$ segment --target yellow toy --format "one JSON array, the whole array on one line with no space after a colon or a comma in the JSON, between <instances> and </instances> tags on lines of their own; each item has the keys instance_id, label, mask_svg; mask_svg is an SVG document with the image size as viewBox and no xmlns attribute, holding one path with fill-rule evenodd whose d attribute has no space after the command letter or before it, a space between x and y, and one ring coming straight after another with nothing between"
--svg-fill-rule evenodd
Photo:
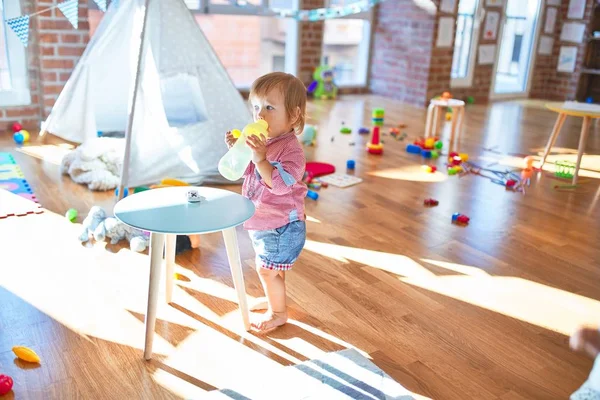
<instances>
[{"instance_id":1,"label":"yellow toy","mask_svg":"<svg viewBox=\"0 0 600 400\"><path fill-rule=\"evenodd\" d=\"M36 363L40 363L40 357L31 349L27 347L21 346L15 346L11 349L17 357L22 360L29 362Z\"/></svg>"},{"instance_id":2,"label":"yellow toy","mask_svg":"<svg viewBox=\"0 0 600 400\"><path fill-rule=\"evenodd\" d=\"M177 179L171 178L166 178L162 180L160 184L152 185L149 187L152 189L167 187L180 186L190 186L190 184L186 182Z\"/></svg>"},{"instance_id":3,"label":"yellow toy","mask_svg":"<svg viewBox=\"0 0 600 400\"><path fill-rule=\"evenodd\" d=\"M267 138L268 123L264 120L251 123L245 126L240 134L232 130L232 136L238 135L238 140L221 159L218 165L218 169L222 176L231 181L235 181L241 178L252 158L252 151L246 143L246 139L251 135L262 135Z\"/></svg>"}]
</instances>

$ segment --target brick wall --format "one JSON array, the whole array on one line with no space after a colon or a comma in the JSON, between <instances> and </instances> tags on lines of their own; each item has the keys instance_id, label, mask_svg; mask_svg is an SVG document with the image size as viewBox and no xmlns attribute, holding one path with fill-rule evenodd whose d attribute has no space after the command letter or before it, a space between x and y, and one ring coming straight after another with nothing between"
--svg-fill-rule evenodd
<instances>
[{"instance_id":1,"label":"brick wall","mask_svg":"<svg viewBox=\"0 0 600 400\"><path fill-rule=\"evenodd\" d=\"M48 115L58 96L63 88L79 58L85 49L89 39L89 26L87 17L88 11L88 0L79 0L79 14L78 29L74 28L57 7L41 14L36 18L39 23L37 32L39 39L39 46L40 50L39 57L41 68L40 82L42 113L44 118ZM37 0L38 10L43 10L56 4L59 0Z\"/></svg>"},{"instance_id":2,"label":"brick wall","mask_svg":"<svg viewBox=\"0 0 600 400\"><path fill-rule=\"evenodd\" d=\"M14 122L19 122L25 127L36 133L39 128L40 121L47 116L85 47L88 41L88 32L89 28L87 18L88 4L87 0L79 0L79 24L78 29L74 29L57 7L30 18L30 26L29 41L27 49L27 60L31 99L31 104L25 106L0 108L0 121L6 130ZM57 0L21 0L21 6L23 15L45 10L57 4ZM6 34L13 34L8 27Z\"/></svg>"},{"instance_id":3,"label":"brick wall","mask_svg":"<svg viewBox=\"0 0 600 400\"><path fill-rule=\"evenodd\" d=\"M26 128L33 130L34 128L39 127L39 121L41 109L39 105L40 94L39 87L39 69L37 37L35 33L36 22L35 18L30 21L30 28L31 26L29 41L27 49L27 56L28 74L30 85L31 105L11 107L4 107L0 108L0 121L2 129L7 129L14 122L19 122ZM21 0L21 8L22 14L29 14L33 12L35 7L34 0ZM12 34L12 32L7 32L11 29L6 25L6 34Z\"/></svg>"},{"instance_id":4,"label":"brick wall","mask_svg":"<svg viewBox=\"0 0 600 400\"><path fill-rule=\"evenodd\" d=\"M375 11L374 25L371 52L370 88L373 93L397 99L404 102L420 106L425 105L427 94L428 78L432 57L433 37L436 21L435 12L422 8L412 0L388 0L379 4Z\"/></svg>"},{"instance_id":5,"label":"brick wall","mask_svg":"<svg viewBox=\"0 0 600 400\"><path fill-rule=\"evenodd\" d=\"M299 46L298 55L299 63L297 76L307 85L312 82L312 75L316 67L321 64L324 29L324 21L317 21L315 22L300 22L299 25ZM300 3L300 9L313 9L325 7L325 0L302 0Z\"/></svg>"},{"instance_id":6,"label":"brick wall","mask_svg":"<svg viewBox=\"0 0 600 400\"><path fill-rule=\"evenodd\" d=\"M577 20L568 20L568 2L564 1L562 5L558 8L555 30L552 34L547 34L543 32L544 25L542 25L540 35L553 37L554 41L551 55L543 55L537 54L533 70L533 74L531 90L531 97L562 101L575 98L581 73L580 72L584 64L584 60L587 43L587 39L591 34L591 26L589 26L592 15L595 0L587 0L586 8L583 19ZM563 46L575 46L578 48L576 65L574 73L570 73L560 72L556 70L558 63L560 47ZM560 35L565 22L577 22L586 24L586 29L583 42L578 44L560 41ZM548 7L546 6L540 21L544 24ZM595 99L596 102L600 99Z\"/></svg>"}]
</instances>

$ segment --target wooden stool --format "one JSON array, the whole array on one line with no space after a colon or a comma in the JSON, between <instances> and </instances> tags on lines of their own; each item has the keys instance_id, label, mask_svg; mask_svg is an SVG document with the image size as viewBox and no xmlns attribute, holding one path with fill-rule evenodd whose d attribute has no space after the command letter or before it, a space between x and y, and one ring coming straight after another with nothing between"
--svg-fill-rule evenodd
<instances>
[{"instance_id":1,"label":"wooden stool","mask_svg":"<svg viewBox=\"0 0 600 400\"><path fill-rule=\"evenodd\" d=\"M450 142L450 149L452 149L454 142L460 134L463 122L465 101L453 99L446 100L438 99L432 99L428 107L426 124L424 136L425 138L430 137L435 137L439 128L440 114L443 108L450 107L452 108L452 120Z\"/></svg>"},{"instance_id":2,"label":"wooden stool","mask_svg":"<svg viewBox=\"0 0 600 400\"><path fill-rule=\"evenodd\" d=\"M575 172L573 177L572 184L576 186L578 178L578 174L587 139L590 124L592 119L600 118L600 112L584 110L585 109L579 110L568 108L564 108L564 103L546 103L546 108L558 113L558 116L553 129L547 143L541 162L540 168L542 168L545 163L546 159L552 148L558 136L567 116L582 117L583 121L580 136Z\"/></svg>"}]
</instances>

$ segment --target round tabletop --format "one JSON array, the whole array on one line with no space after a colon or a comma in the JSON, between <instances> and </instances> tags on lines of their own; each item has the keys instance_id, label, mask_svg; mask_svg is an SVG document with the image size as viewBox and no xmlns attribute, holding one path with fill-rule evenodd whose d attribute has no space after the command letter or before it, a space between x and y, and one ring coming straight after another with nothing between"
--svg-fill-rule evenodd
<instances>
[{"instance_id":1,"label":"round tabletop","mask_svg":"<svg viewBox=\"0 0 600 400\"><path fill-rule=\"evenodd\" d=\"M465 105L465 102L461 100L455 99L450 99L446 100L442 99L431 99L429 103L437 106L452 107L460 107Z\"/></svg>"},{"instance_id":2,"label":"round tabletop","mask_svg":"<svg viewBox=\"0 0 600 400\"><path fill-rule=\"evenodd\" d=\"M582 103L581 109L577 109L565 107L565 103L561 102L552 102L550 103L546 103L545 107L551 110L561 114L565 114L570 116L581 117L600 118L600 110L586 110L585 108L587 103ZM599 108L597 106L593 108Z\"/></svg>"},{"instance_id":3,"label":"round tabletop","mask_svg":"<svg viewBox=\"0 0 600 400\"><path fill-rule=\"evenodd\" d=\"M184 186L153 189L133 194L119 201L114 208L114 213L116 218L127 225L143 230L157 233L176 234L197 234L214 232L237 226L254 216L255 208L250 200L236 193L227 190L205 187ZM187 201L187 192L191 189L197 190L199 195L204 199L198 203L192 203Z\"/></svg>"}]
</instances>

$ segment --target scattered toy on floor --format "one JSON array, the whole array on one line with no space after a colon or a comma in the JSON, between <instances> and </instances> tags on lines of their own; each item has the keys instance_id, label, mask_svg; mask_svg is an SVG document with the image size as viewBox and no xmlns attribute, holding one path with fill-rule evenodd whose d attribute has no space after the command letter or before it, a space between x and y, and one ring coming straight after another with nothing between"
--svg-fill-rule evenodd
<instances>
[{"instance_id":1,"label":"scattered toy on floor","mask_svg":"<svg viewBox=\"0 0 600 400\"><path fill-rule=\"evenodd\" d=\"M141 230L133 228L119 221L113 217L107 217L106 212L100 206L93 206L88 215L82 223L83 231L78 239L82 242L86 242L93 237L97 241L104 241L106 237L111 238L111 244L115 244L123 239L127 239L130 243L130 248L132 251L141 252L145 250L149 244L149 235Z\"/></svg>"},{"instance_id":2,"label":"scattered toy on floor","mask_svg":"<svg viewBox=\"0 0 600 400\"><path fill-rule=\"evenodd\" d=\"M466 225L469 223L470 219L470 218L465 215L463 215L459 213L454 213L452 216L452 222L459 225Z\"/></svg>"},{"instance_id":3,"label":"scattered toy on floor","mask_svg":"<svg viewBox=\"0 0 600 400\"><path fill-rule=\"evenodd\" d=\"M77 210L73 208L71 208L66 212L65 216L69 221L73 223L77 220L78 214Z\"/></svg>"},{"instance_id":4,"label":"scattered toy on floor","mask_svg":"<svg viewBox=\"0 0 600 400\"><path fill-rule=\"evenodd\" d=\"M307 195L307 197L312 199L316 201L317 200L319 196L318 193L308 189L306 197Z\"/></svg>"},{"instance_id":5,"label":"scattered toy on floor","mask_svg":"<svg viewBox=\"0 0 600 400\"><path fill-rule=\"evenodd\" d=\"M347 169L352 170L356 169L355 168L355 161L353 160L347 160Z\"/></svg>"},{"instance_id":6,"label":"scattered toy on floor","mask_svg":"<svg viewBox=\"0 0 600 400\"><path fill-rule=\"evenodd\" d=\"M361 134L366 134L370 133L370 129L365 127L361 127L360 129L359 127L358 133Z\"/></svg>"},{"instance_id":7,"label":"scattered toy on floor","mask_svg":"<svg viewBox=\"0 0 600 400\"><path fill-rule=\"evenodd\" d=\"M421 168L424 172L429 173L434 173L437 171L437 167L433 165L422 165Z\"/></svg>"},{"instance_id":8,"label":"scattered toy on floor","mask_svg":"<svg viewBox=\"0 0 600 400\"><path fill-rule=\"evenodd\" d=\"M384 123L385 110L382 108L374 108L372 112L372 121L373 125L379 127L383 127Z\"/></svg>"},{"instance_id":9,"label":"scattered toy on floor","mask_svg":"<svg viewBox=\"0 0 600 400\"><path fill-rule=\"evenodd\" d=\"M427 206L431 207L432 206L437 206L439 203L439 201L432 198L429 198L424 200L424 205Z\"/></svg>"},{"instance_id":10,"label":"scattered toy on floor","mask_svg":"<svg viewBox=\"0 0 600 400\"><path fill-rule=\"evenodd\" d=\"M383 152L383 146L381 142L380 141L380 127L376 125L376 126L373 127L373 131L372 133L370 142L367 145L367 149L368 153L376 155L381 155Z\"/></svg>"},{"instance_id":11,"label":"scattered toy on floor","mask_svg":"<svg viewBox=\"0 0 600 400\"><path fill-rule=\"evenodd\" d=\"M36 353L35 351L27 347L23 346L14 346L12 349L13 353L21 360L33 363L39 363L41 362L40 358Z\"/></svg>"},{"instance_id":12,"label":"scattered toy on floor","mask_svg":"<svg viewBox=\"0 0 600 400\"><path fill-rule=\"evenodd\" d=\"M315 126L311 125L305 125L304 129L302 133L299 137L300 142L304 145L307 146L314 146L316 143L317 130Z\"/></svg>"},{"instance_id":13,"label":"scattered toy on floor","mask_svg":"<svg viewBox=\"0 0 600 400\"><path fill-rule=\"evenodd\" d=\"M12 389L14 384L13 380L10 376L6 375L0 374L0 396L3 396L9 393Z\"/></svg>"}]
</instances>

